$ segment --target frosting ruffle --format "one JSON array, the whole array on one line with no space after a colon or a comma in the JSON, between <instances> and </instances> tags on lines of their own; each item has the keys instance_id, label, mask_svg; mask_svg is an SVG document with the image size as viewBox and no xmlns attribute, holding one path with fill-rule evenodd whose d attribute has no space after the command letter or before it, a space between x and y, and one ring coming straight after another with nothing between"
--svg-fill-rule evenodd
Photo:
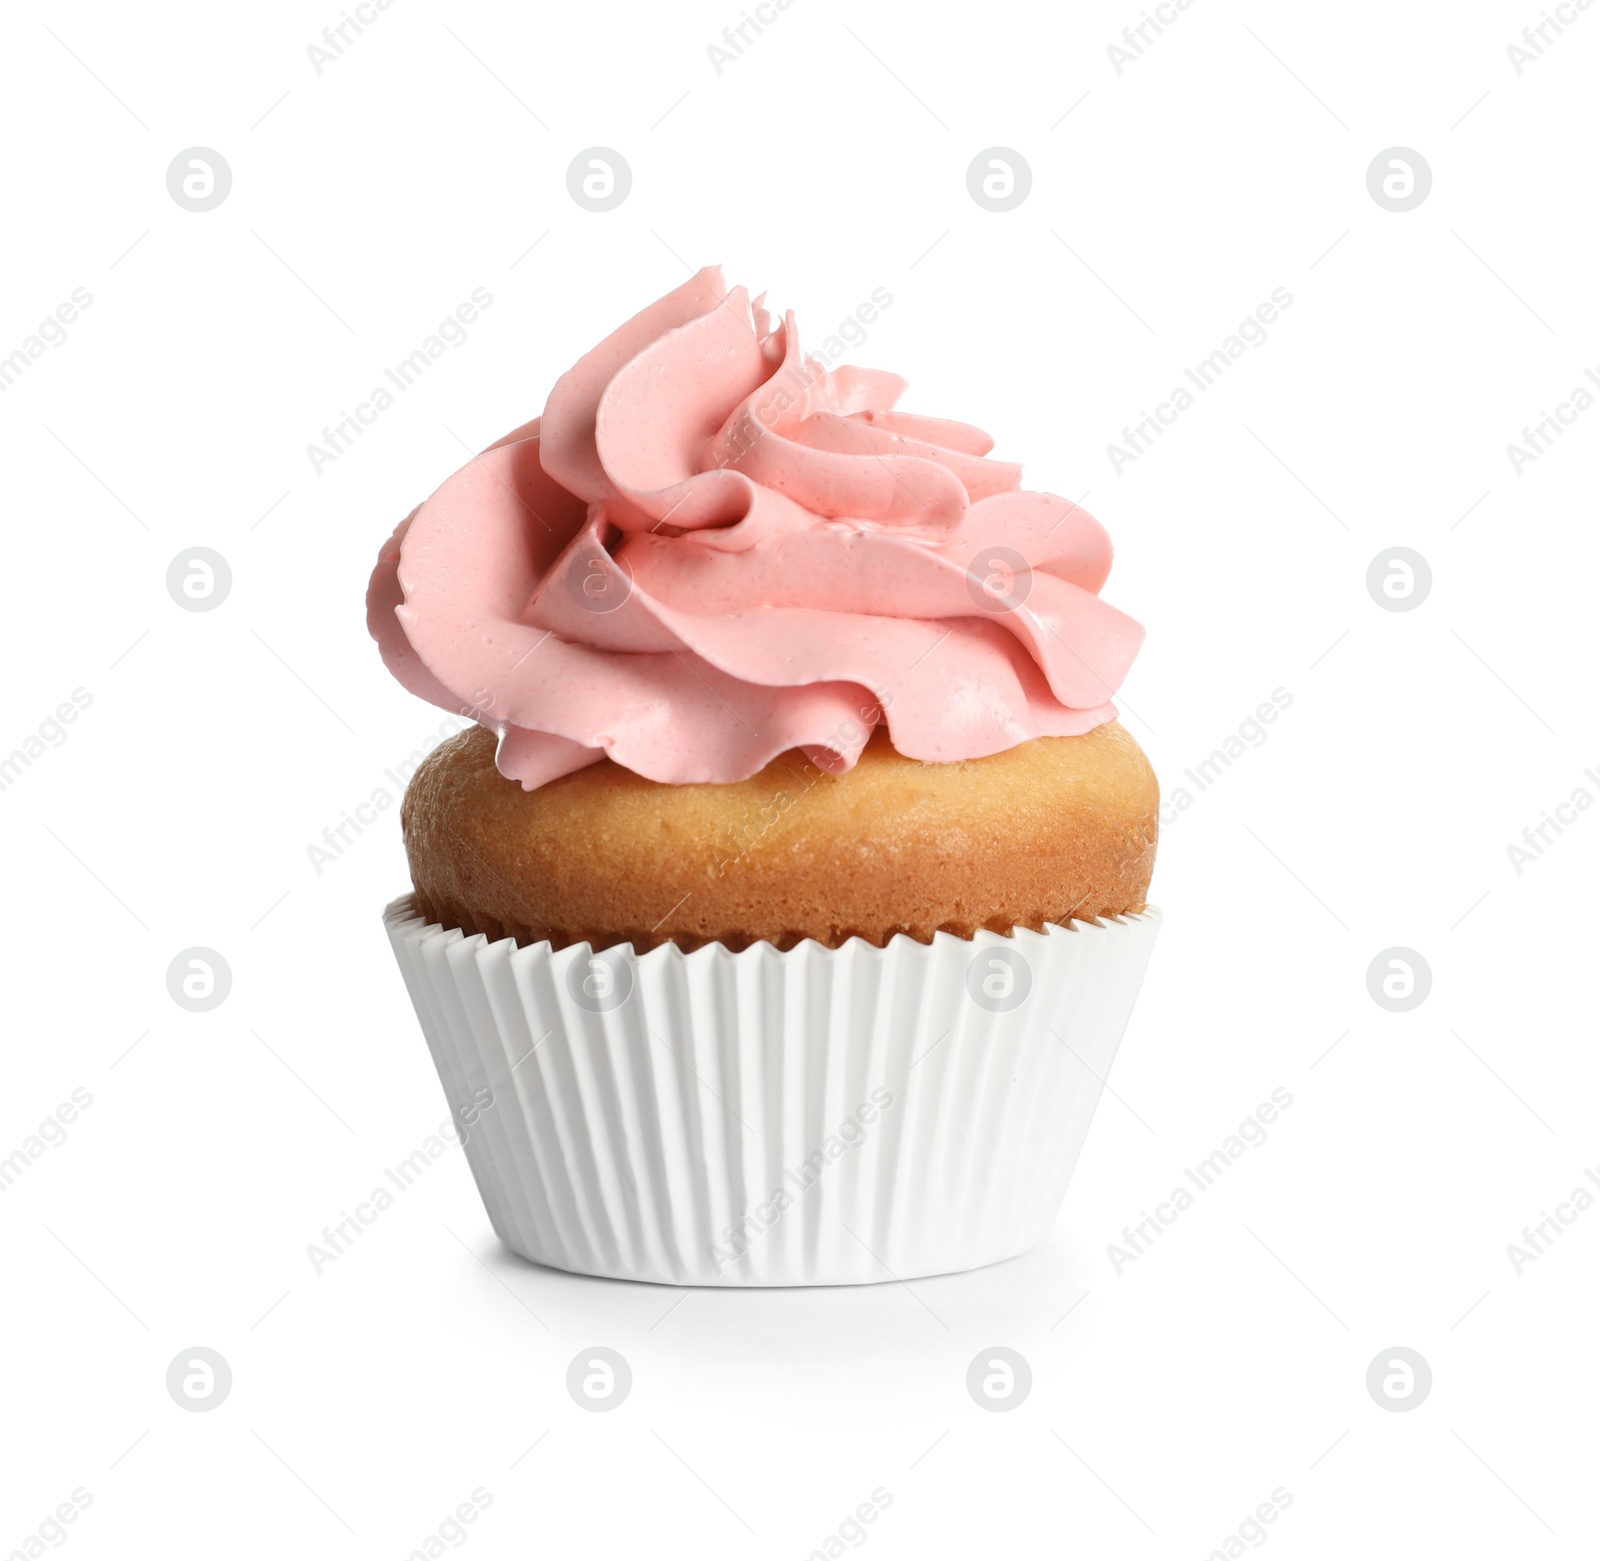
<instances>
[{"instance_id":1,"label":"frosting ruffle","mask_svg":"<svg viewBox=\"0 0 1600 1561\"><path fill-rule=\"evenodd\" d=\"M1143 638L1139 625L1098 598L1112 561L1104 528L1071 501L1020 489L1020 467L989 459L990 438L967 425L894 411L905 383L893 374L845 366L831 371L803 353L792 313L779 325L710 267L627 322L559 379L541 416L476 456L406 519L383 547L368 590L368 624L391 671L414 694L474 718L499 734L498 768L530 790L606 756L657 782L739 781L792 747L833 771L850 768L880 721L902 755L933 762L983 757L1041 735L1078 735L1115 717L1112 699Z\"/></svg>"}]
</instances>

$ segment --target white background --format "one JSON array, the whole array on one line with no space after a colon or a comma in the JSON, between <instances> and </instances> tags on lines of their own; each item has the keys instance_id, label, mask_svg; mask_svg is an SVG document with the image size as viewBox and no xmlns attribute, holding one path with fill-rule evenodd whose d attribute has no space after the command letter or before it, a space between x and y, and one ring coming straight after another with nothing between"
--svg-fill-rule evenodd
<instances>
[{"instance_id":1,"label":"white background","mask_svg":"<svg viewBox=\"0 0 1600 1561\"><path fill-rule=\"evenodd\" d=\"M80 286L94 303L0 398L6 525L0 751L10 752L80 687L93 703L0 797L7 991L0 1157L80 1087L94 1102L0 1197L4 1310L0 1555L80 1486L94 1499L64 1536L73 1556L405 1556L480 1486L494 1501L466 1534L471 1555L807 1556L878 1486L894 1497L863 1543L873 1555L1207 1556L1278 1486L1294 1500L1264 1535L1272 1555L1592 1555L1600 1209L1516 1274L1505 1249L1598 1166L1590 895L1600 816L1586 812L1518 875L1505 850L1600 765L1593 682L1597 408L1518 476L1505 447L1597 368L1593 101L1600 9L1583 12L1519 77L1506 56L1537 5L1286 7L1199 0L1118 75L1106 53L1139 8L794 4L719 75L706 54L739 5L542 7L398 0L319 75L306 56L338 5L19 5L0 20L6 217L0 355ZM540 1271L500 1250L456 1150L340 1261L314 1274L305 1247L429 1134L447 1111L379 922L407 878L394 810L317 874L306 850L437 725L385 672L362 624L365 576L391 526L475 450L537 413L556 375L631 312L715 261L820 336L879 286L895 300L850 359L907 375L907 409L977 422L1036 487L1086 499L1119 548L1107 598L1149 626L1123 709L1169 792L1277 687L1291 708L1163 837L1154 896L1167 915L1147 984L1052 1240L1023 1260L962 1277L841 1292L679 1292ZM478 286L495 300L460 346L320 476L305 450ZM1278 1086L1295 1100L1260 1146L1120 1276L1105 1250ZM1269 336L1119 477L1105 449L1278 286L1294 297ZM617 1412L584 1414L563 1387L568 1360L592 1344L624 1353L635 1387ZM195 1344L222 1352L234 1387L213 1413L183 1413L163 1385L169 1360ZM191 1015L167 996L166 966L191 944L223 952L234 984L220 1008ZM230 561L232 593L215 612L180 612L164 588L169 560L202 545ZM1367 995L1368 962L1393 944L1424 954L1434 983L1421 1008L1393 1015ZM1414 612L1382 611L1364 586L1369 561L1400 544L1430 561L1433 591ZM967 1362L1002 1343L1032 1363L1029 1400L991 1415L966 1395ZM568 198L567 164L594 144L626 156L633 192L604 216ZM1398 1344L1432 1365L1429 1399L1392 1414L1367 1395L1367 1363ZM1032 166L1030 198L998 215L968 197L968 163L998 144ZM200 215L168 197L168 163L197 144L231 165L228 200ZM1368 163L1398 145L1428 160L1433 192L1403 215L1368 196Z\"/></svg>"}]
</instances>

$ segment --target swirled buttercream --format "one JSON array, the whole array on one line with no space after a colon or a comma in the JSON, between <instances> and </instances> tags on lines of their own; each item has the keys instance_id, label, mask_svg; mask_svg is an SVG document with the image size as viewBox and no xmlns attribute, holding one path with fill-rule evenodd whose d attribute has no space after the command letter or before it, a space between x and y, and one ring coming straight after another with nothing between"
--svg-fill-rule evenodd
<instances>
[{"instance_id":1,"label":"swirled buttercream","mask_svg":"<svg viewBox=\"0 0 1600 1561\"><path fill-rule=\"evenodd\" d=\"M1139 624L1099 599L1112 549L1100 524L1069 500L1020 488L1020 467L988 458L992 440L971 426L894 410L906 384L892 373L846 366L830 370L803 353L792 312L779 322L711 267L634 316L558 380L541 415L474 457L402 523L383 547L368 590L368 624L391 671L414 694L471 716L498 734L497 767L528 790L607 757L647 778L672 783L739 781L792 747L833 771L849 769L879 722L903 756L933 762L978 758L1044 735L1079 735L1115 717L1112 699L1143 637Z\"/></svg>"}]
</instances>

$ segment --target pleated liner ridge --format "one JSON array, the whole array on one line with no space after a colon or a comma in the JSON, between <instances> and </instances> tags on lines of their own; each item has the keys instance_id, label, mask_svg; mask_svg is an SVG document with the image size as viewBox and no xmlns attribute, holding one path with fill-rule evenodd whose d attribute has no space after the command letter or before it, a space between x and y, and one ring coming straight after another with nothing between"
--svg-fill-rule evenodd
<instances>
[{"instance_id":1,"label":"pleated liner ridge","mask_svg":"<svg viewBox=\"0 0 1600 1561\"><path fill-rule=\"evenodd\" d=\"M715 944L686 955L669 945L652 950L522 947L428 924L405 896L386 910L386 926L493 1227L506 1246L540 1264L587 1274L662 1283L733 1286L864 1283L966 1270L1022 1254L1050 1232L1144 974L1160 912L965 939L940 933L929 946L899 935L881 950L856 939L835 950L808 941L784 953L760 943L735 954Z\"/></svg>"}]
</instances>

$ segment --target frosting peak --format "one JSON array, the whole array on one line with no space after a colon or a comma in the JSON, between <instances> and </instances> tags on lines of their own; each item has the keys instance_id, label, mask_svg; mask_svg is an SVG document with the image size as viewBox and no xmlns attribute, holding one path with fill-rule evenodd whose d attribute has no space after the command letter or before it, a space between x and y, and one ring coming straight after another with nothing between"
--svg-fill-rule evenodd
<instances>
[{"instance_id":1,"label":"frosting peak","mask_svg":"<svg viewBox=\"0 0 1600 1561\"><path fill-rule=\"evenodd\" d=\"M1097 521L1067 499L1020 490L1020 467L987 458L993 442L975 427L894 410L906 382L884 371L826 367L804 354L792 312L780 323L709 267L623 324L557 381L542 415L477 455L399 526L381 552L368 589L368 624L390 670L409 690L495 730L500 771L531 789L607 756L648 778L671 783L739 781L796 746L829 770L849 769L880 721L902 755L930 762L977 758L1042 735L1078 735L1115 717L1111 700L1143 638L1139 625L1097 597L1111 566L1111 544Z\"/></svg>"}]
</instances>

